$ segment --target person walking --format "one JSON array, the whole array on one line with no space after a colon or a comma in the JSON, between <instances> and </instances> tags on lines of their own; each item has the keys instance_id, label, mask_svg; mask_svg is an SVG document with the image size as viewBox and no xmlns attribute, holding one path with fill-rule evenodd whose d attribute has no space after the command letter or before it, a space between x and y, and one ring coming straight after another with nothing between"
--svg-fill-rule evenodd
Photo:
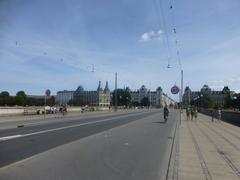
<instances>
[{"instance_id":1,"label":"person walking","mask_svg":"<svg viewBox=\"0 0 240 180\"><path fill-rule=\"evenodd\" d=\"M194 114L195 120L197 120L198 112L197 107L194 107Z\"/></svg>"},{"instance_id":2,"label":"person walking","mask_svg":"<svg viewBox=\"0 0 240 180\"><path fill-rule=\"evenodd\" d=\"M167 106L166 104L163 110L164 116L164 121L166 124L167 120L169 114L169 111L167 107Z\"/></svg>"},{"instance_id":3,"label":"person walking","mask_svg":"<svg viewBox=\"0 0 240 180\"><path fill-rule=\"evenodd\" d=\"M192 105L190 109L191 117L191 121L193 121L194 115L194 107Z\"/></svg>"},{"instance_id":4,"label":"person walking","mask_svg":"<svg viewBox=\"0 0 240 180\"><path fill-rule=\"evenodd\" d=\"M211 116L212 120L211 118L212 122L214 122L214 117L215 113L213 108L211 111Z\"/></svg>"},{"instance_id":5,"label":"person walking","mask_svg":"<svg viewBox=\"0 0 240 180\"><path fill-rule=\"evenodd\" d=\"M188 106L186 109L187 121L189 120L190 114L190 108Z\"/></svg>"},{"instance_id":6,"label":"person walking","mask_svg":"<svg viewBox=\"0 0 240 180\"><path fill-rule=\"evenodd\" d=\"M218 121L221 122L221 113L222 115L221 110L219 107L218 112Z\"/></svg>"}]
</instances>

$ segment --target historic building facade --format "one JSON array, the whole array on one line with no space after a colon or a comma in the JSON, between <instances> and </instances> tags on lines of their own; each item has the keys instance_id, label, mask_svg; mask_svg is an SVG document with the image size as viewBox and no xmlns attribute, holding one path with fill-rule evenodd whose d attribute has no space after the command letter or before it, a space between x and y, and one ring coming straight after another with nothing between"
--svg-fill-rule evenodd
<instances>
[{"instance_id":1,"label":"historic building facade","mask_svg":"<svg viewBox=\"0 0 240 180\"><path fill-rule=\"evenodd\" d=\"M67 104L71 103L79 105L99 106L100 107L109 107L110 105L110 98L111 98L110 94L110 90L108 84L108 82L106 82L104 89L101 87L101 83L99 80L99 84L97 90L93 91L91 91L83 90L85 89L81 86L80 86L74 91L70 91L66 90L62 91L58 91L56 97L56 102L59 104Z\"/></svg>"},{"instance_id":2,"label":"historic building facade","mask_svg":"<svg viewBox=\"0 0 240 180\"><path fill-rule=\"evenodd\" d=\"M201 89L200 91L191 91L191 89L187 86L185 89L183 97L183 103L184 107L185 107L191 104L191 102L199 98L205 94L209 96L212 100L214 104L220 107L222 107L224 105L225 101L225 95L223 91L223 90L228 87L224 87L222 91L220 91L212 90L208 85L204 85Z\"/></svg>"},{"instance_id":3,"label":"historic building facade","mask_svg":"<svg viewBox=\"0 0 240 180\"><path fill-rule=\"evenodd\" d=\"M148 97L150 102L150 106L161 107L168 105L168 107L171 103L173 106L175 103L175 101L171 98L166 95L168 94L163 93L163 91L161 87L159 87L155 90L157 91L151 91L147 89L145 85L142 85L140 89L139 90L131 91L131 96L132 102L136 102L141 103L141 101L144 97Z\"/></svg>"},{"instance_id":4,"label":"historic building facade","mask_svg":"<svg viewBox=\"0 0 240 180\"><path fill-rule=\"evenodd\" d=\"M62 91L58 91L56 97L55 101L57 102L55 103L62 104L68 104L69 102L69 101L73 100L73 97L74 91L71 91L66 90Z\"/></svg>"},{"instance_id":5,"label":"historic building facade","mask_svg":"<svg viewBox=\"0 0 240 180\"><path fill-rule=\"evenodd\" d=\"M75 91L68 91L66 90L62 91L58 91L56 97L56 102L59 104L69 104L82 105L86 105L100 107L104 107L108 108L110 106L112 93L111 93L107 81L104 88L101 87L101 83L99 80L98 88L94 91L90 91L84 90L83 86L79 86ZM128 88L129 93L130 91L131 97L131 101L133 102L137 102L140 104L142 99L147 96L150 102L150 106L161 107L165 106L166 105L174 105L175 101L169 97L168 96L167 94L163 93L162 87L158 87L155 91L150 91L150 90L145 87L147 86L142 85L139 90L132 91Z\"/></svg>"},{"instance_id":6,"label":"historic building facade","mask_svg":"<svg viewBox=\"0 0 240 180\"><path fill-rule=\"evenodd\" d=\"M75 102L79 102L79 104L85 104L91 106L108 107L110 106L110 98L111 98L110 94L110 90L108 86L108 82L107 81L104 90L101 86L101 81L99 81L99 83L98 87L96 91L87 91L81 86L79 86L73 94L73 99Z\"/></svg>"}]
</instances>

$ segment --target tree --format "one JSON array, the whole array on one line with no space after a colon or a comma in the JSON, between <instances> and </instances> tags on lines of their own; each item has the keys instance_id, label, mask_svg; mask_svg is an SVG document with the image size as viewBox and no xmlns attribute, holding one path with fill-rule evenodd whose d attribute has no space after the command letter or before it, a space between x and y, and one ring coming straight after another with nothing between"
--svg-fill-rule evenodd
<instances>
[{"instance_id":1,"label":"tree","mask_svg":"<svg viewBox=\"0 0 240 180\"><path fill-rule=\"evenodd\" d=\"M131 101L131 96L130 92L126 89L117 89L117 90L118 91L114 90L113 93L112 100L113 104L114 107L115 103L115 93L117 92L117 103L118 106L129 106Z\"/></svg>"},{"instance_id":2,"label":"tree","mask_svg":"<svg viewBox=\"0 0 240 180\"><path fill-rule=\"evenodd\" d=\"M8 100L6 104L10 106L15 106L16 104L16 102L15 97L11 96L10 97L9 95Z\"/></svg>"},{"instance_id":3,"label":"tree","mask_svg":"<svg viewBox=\"0 0 240 180\"><path fill-rule=\"evenodd\" d=\"M1 97L5 98L10 96L9 92L5 91L2 91L0 94Z\"/></svg>"},{"instance_id":4,"label":"tree","mask_svg":"<svg viewBox=\"0 0 240 180\"><path fill-rule=\"evenodd\" d=\"M240 111L240 92L237 96L237 97L234 104L235 108L238 108Z\"/></svg>"},{"instance_id":5,"label":"tree","mask_svg":"<svg viewBox=\"0 0 240 180\"><path fill-rule=\"evenodd\" d=\"M0 106L10 105L9 104L10 95L9 92L5 91L2 91L0 94Z\"/></svg>"},{"instance_id":6,"label":"tree","mask_svg":"<svg viewBox=\"0 0 240 180\"><path fill-rule=\"evenodd\" d=\"M227 109L233 107L233 99L232 99L230 94L225 94L224 101L224 108Z\"/></svg>"},{"instance_id":7,"label":"tree","mask_svg":"<svg viewBox=\"0 0 240 180\"><path fill-rule=\"evenodd\" d=\"M17 96L22 96L25 100L27 96L26 95L24 91L18 91L16 95Z\"/></svg>"},{"instance_id":8,"label":"tree","mask_svg":"<svg viewBox=\"0 0 240 180\"><path fill-rule=\"evenodd\" d=\"M214 104L213 105L213 101L207 94L203 94L203 95L200 100L202 101L200 102L202 107L207 108L213 108Z\"/></svg>"},{"instance_id":9,"label":"tree","mask_svg":"<svg viewBox=\"0 0 240 180\"><path fill-rule=\"evenodd\" d=\"M150 106L150 102L148 97L143 97L145 98L142 98L141 102L141 106Z\"/></svg>"},{"instance_id":10,"label":"tree","mask_svg":"<svg viewBox=\"0 0 240 180\"><path fill-rule=\"evenodd\" d=\"M51 106L55 105L55 98L56 97L52 96L48 99L47 100L46 104L47 102L47 105Z\"/></svg>"},{"instance_id":11,"label":"tree","mask_svg":"<svg viewBox=\"0 0 240 180\"><path fill-rule=\"evenodd\" d=\"M38 99L34 98L27 98L25 102L26 105L31 106L36 106L40 103L38 103Z\"/></svg>"},{"instance_id":12,"label":"tree","mask_svg":"<svg viewBox=\"0 0 240 180\"><path fill-rule=\"evenodd\" d=\"M137 101L133 101L132 104L134 106L140 106L140 103Z\"/></svg>"},{"instance_id":13,"label":"tree","mask_svg":"<svg viewBox=\"0 0 240 180\"><path fill-rule=\"evenodd\" d=\"M240 93L235 93L232 98L231 101L232 99L232 106L233 108L237 108L240 109Z\"/></svg>"},{"instance_id":14,"label":"tree","mask_svg":"<svg viewBox=\"0 0 240 180\"><path fill-rule=\"evenodd\" d=\"M25 104L25 100L23 96L16 96L15 99L16 105L23 106Z\"/></svg>"},{"instance_id":15,"label":"tree","mask_svg":"<svg viewBox=\"0 0 240 180\"><path fill-rule=\"evenodd\" d=\"M22 105L20 106L26 105L26 101L27 97L24 91L18 91L15 98L16 104L17 105Z\"/></svg>"}]
</instances>

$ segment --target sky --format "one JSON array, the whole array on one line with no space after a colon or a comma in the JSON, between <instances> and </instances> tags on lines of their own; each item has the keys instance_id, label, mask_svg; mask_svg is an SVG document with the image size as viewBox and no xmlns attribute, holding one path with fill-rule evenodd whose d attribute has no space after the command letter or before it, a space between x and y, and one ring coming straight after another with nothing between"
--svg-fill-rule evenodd
<instances>
[{"instance_id":1,"label":"sky","mask_svg":"<svg viewBox=\"0 0 240 180\"><path fill-rule=\"evenodd\" d=\"M173 96L170 92L171 87L175 85L180 86L180 69L184 71L184 87L189 85L192 90L199 90L205 83L215 90L220 90L226 85L232 90L239 92L240 88L240 53L239 49L240 45L240 0L234 0L180 0L123 0L119 1L113 0L31 0L0 0L0 91L8 90L13 96L18 90L23 90L28 94L40 95L44 93L46 89L50 89L53 95L60 90L75 90L80 85L89 90L95 90L100 80L103 86L107 80L112 91L114 87L114 73L118 72L118 88L128 86L133 90L137 89L144 84L149 89L154 90L159 86L170 96L176 99L177 95ZM172 68L167 68L169 63Z\"/></svg>"}]
</instances>

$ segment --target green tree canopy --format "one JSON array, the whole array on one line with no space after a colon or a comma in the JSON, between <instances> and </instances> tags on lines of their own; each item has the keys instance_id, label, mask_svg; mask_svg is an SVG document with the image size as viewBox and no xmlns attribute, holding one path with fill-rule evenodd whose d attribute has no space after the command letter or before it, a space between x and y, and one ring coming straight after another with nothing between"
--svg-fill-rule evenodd
<instances>
[{"instance_id":1,"label":"green tree canopy","mask_svg":"<svg viewBox=\"0 0 240 180\"><path fill-rule=\"evenodd\" d=\"M142 97L141 104L143 106L150 106L150 102L148 97L144 97L143 99Z\"/></svg>"},{"instance_id":2,"label":"green tree canopy","mask_svg":"<svg viewBox=\"0 0 240 180\"><path fill-rule=\"evenodd\" d=\"M112 101L114 106L115 104L115 97L116 91L117 93L117 105L120 106L129 106L131 101L131 96L130 92L126 89L117 89L117 91L115 89L113 92Z\"/></svg>"},{"instance_id":3,"label":"green tree canopy","mask_svg":"<svg viewBox=\"0 0 240 180\"><path fill-rule=\"evenodd\" d=\"M213 105L213 100L206 94L204 94L201 98L201 103L202 107L207 108L213 108L214 104Z\"/></svg>"},{"instance_id":4,"label":"green tree canopy","mask_svg":"<svg viewBox=\"0 0 240 180\"><path fill-rule=\"evenodd\" d=\"M0 94L1 97L6 98L4 97L9 97L10 95L8 91L2 91Z\"/></svg>"},{"instance_id":5,"label":"green tree canopy","mask_svg":"<svg viewBox=\"0 0 240 180\"><path fill-rule=\"evenodd\" d=\"M11 97L10 96L9 92L5 91L2 91L0 94L0 106L2 106L9 105L9 101Z\"/></svg>"},{"instance_id":6,"label":"green tree canopy","mask_svg":"<svg viewBox=\"0 0 240 180\"><path fill-rule=\"evenodd\" d=\"M16 96L15 99L16 105L23 106L25 104L25 100L23 96Z\"/></svg>"},{"instance_id":7,"label":"green tree canopy","mask_svg":"<svg viewBox=\"0 0 240 180\"><path fill-rule=\"evenodd\" d=\"M134 106L140 106L140 103L137 101L133 101L132 104Z\"/></svg>"},{"instance_id":8,"label":"green tree canopy","mask_svg":"<svg viewBox=\"0 0 240 180\"><path fill-rule=\"evenodd\" d=\"M16 95L16 96L20 96L24 98L25 100L27 96L26 95L24 91L18 91Z\"/></svg>"},{"instance_id":9,"label":"green tree canopy","mask_svg":"<svg viewBox=\"0 0 240 180\"><path fill-rule=\"evenodd\" d=\"M26 105L26 101L27 97L24 91L18 91L16 94L15 100L16 104L16 105L20 105L21 106Z\"/></svg>"}]
</instances>

